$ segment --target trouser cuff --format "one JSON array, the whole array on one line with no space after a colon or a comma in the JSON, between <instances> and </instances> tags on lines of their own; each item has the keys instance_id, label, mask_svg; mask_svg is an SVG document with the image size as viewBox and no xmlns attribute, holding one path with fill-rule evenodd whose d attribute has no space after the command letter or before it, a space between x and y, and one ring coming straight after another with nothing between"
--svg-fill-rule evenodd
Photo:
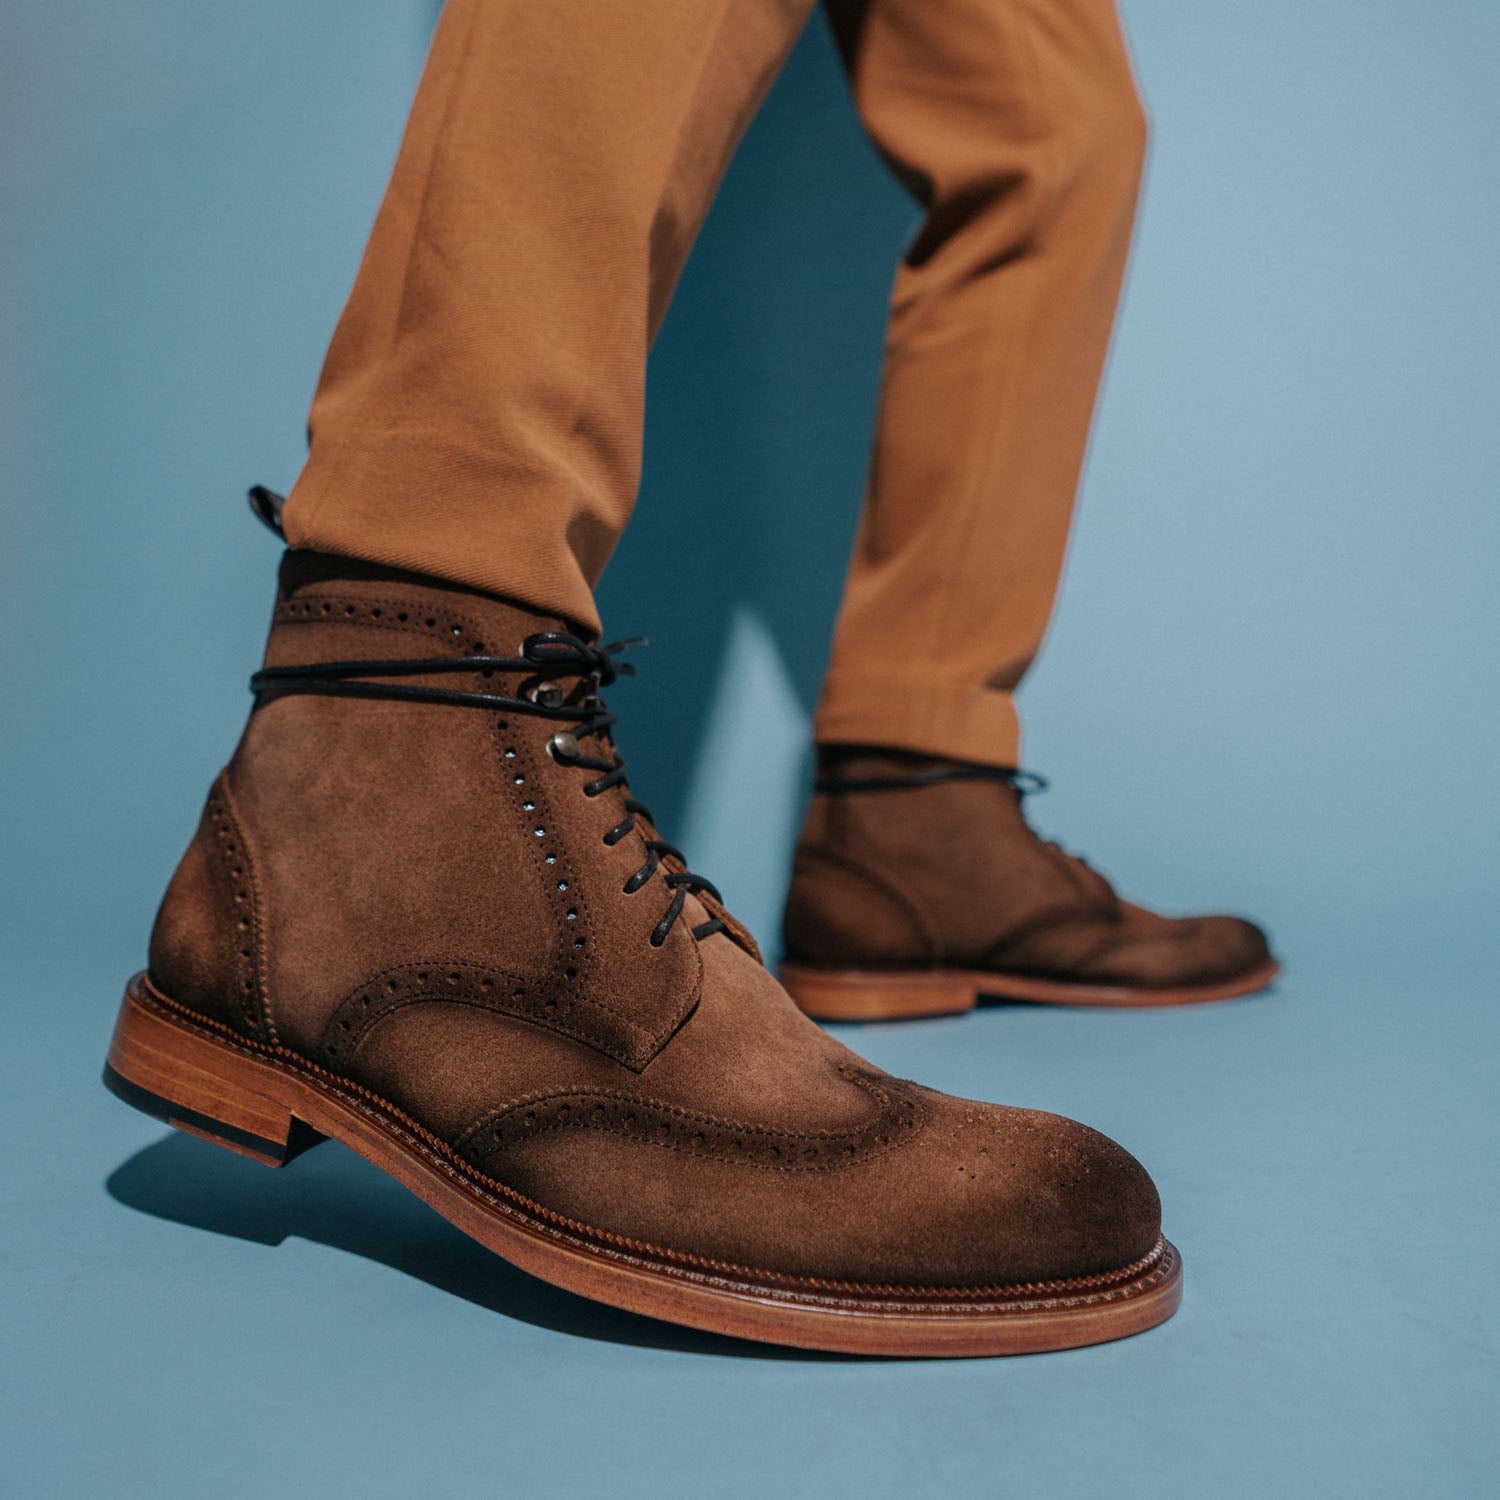
<instances>
[{"instance_id":1,"label":"trouser cuff","mask_svg":"<svg viewBox=\"0 0 1500 1500\"><path fill-rule=\"evenodd\" d=\"M1019 765L1021 742L1020 722L1011 693L961 682L936 682L929 676L911 680L883 676L867 679L843 679L826 683L814 720L814 738L819 745L868 745L909 751L985 765L1012 767Z\"/></svg>"}]
</instances>

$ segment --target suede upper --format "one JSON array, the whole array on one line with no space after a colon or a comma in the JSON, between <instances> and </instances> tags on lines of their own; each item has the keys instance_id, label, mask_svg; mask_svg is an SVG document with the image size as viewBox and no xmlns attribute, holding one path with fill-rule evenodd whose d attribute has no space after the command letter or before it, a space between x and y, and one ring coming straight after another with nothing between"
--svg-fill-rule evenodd
<instances>
[{"instance_id":1,"label":"suede upper","mask_svg":"<svg viewBox=\"0 0 1500 1500\"><path fill-rule=\"evenodd\" d=\"M1168 918L1122 900L1100 874L1030 830L1016 787L994 779L950 781L892 789L815 793L798 843L784 925L785 956L795 962L833 968L889 970L960 969L1151 989L1211 982L1252 970L1270 959L1265 934L1248 922L1228 916ZM898 777L940 763L900 753L870 751L839 756L840 775L863 778Z\"/></svg>"},{"instance_id":2,"label":"suede upper","mask_svg":"<svg viewBox=\"0 0 1500 1500\"><path fill-rule=\"evenodd\" d=\"M653 942L673 897L662 871L642 879L653 831L638 813L628 836L605 839L633 816L623 786L588 792L598 774L550 753L558 722L527 713L313 695L286 695L256 708L164 900L151 943L150 976L162 993L262 1042L279 1045L390 1100L476 1168L558 1215L676 1256L735 1264L773 1276L929 1288L1063 1281L1115 1271L1151 1253L1159 1235L1159 1202L1148 1175L1119 1146L1082 1126L1053 1116L950 1098L874 1069L802 1015L760 962L752 941L709 894L690 895L659 945ZM492 598L364 564L293 551L285 559L266 660L274 665L463 655L515 655L526 636L563 626ZM443 687L526 696L538 681L473 672L430 679ZM583 685L559 678L575 703Z\"/></svg>"}]
</instances>

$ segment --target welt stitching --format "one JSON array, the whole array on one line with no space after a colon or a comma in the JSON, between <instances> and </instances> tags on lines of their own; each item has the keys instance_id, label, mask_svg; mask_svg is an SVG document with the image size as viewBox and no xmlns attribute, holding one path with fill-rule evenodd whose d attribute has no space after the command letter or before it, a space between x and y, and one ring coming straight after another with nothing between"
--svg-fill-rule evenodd
<instances>
[{"instance_id":1,"label":"welt stitching","mask_svg":"<svg viewBox=\"0 0 1500 1500\"><path fill-rule=\"evenodd\" d=\"M380 1127L403 1138L463 1190L485 1198L503 1211L522 1209L591 1250L629 1260L637 1253L673 1264L659 1269L687 1268L678 1274L722 1273L729 1276L771 1278L796 1291L846 1293L863 1297L884 1295L940 1302L947 1311L961 1299L985 1303L1024 1298L1027 1308L1086 1306L1138 1296L1163 1278L1169 1268L1163 1238L1147 1254L1116 1270L1060 1280L984 1286L931 1288L885 1283L861 1283L775 1272L681 1252L601 1230L551 1210L460 1160L445 1142L369 1089L338 1077L282 1045L270 1045L236 1035L230 1027L196 1013L165 996L144 975L140 977L146 1002L168 1013L180 1025L209 1035L233 1050L264 1061L270 1055L305 1074ZM1095 1287L1110 1289L1039 1301L1037 1296ZM1153 1275L1142 1281L1141 1274L1154 1266Z\"/></svg>"}]
</instances>

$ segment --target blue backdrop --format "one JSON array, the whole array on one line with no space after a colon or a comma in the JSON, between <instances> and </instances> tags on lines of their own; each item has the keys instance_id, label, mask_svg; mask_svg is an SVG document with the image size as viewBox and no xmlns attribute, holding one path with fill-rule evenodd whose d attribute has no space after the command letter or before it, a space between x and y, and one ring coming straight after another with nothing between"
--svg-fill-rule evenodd
<instances>
[{"instance_id":1,"label":"blue backdrop","mask_svg":"<svg viewBox=\"0 0 1500 1500\"><path fill-rule=\"evenodd\" d=\"M426 3L8 0L0 25L0 929L10 1039L0 1069L10 1126L0 1233L10 1351L0 1367L0 1485L15 1495L474 1495L987 1495L1479 1495L1497 1480L1496 902L1500 473L1500 8L1474 0L1270 0L1256 7L1127 0L1127 18L1156 130L1139 236L1055 629L1024 697L1030 762L1055 780L1037 820L1152 903L1238 908L1266 919L1290 967L1271 997L1189 1013L1127 1016L1015 1009L847 1037L881 1063L949 1089L1074 1113L1123 1138L1156 1172L1190 1277L1183 1315L1153 1335L1110 1348L1008 1363L922 1366L779 1357L594 1309L507 1271L333 1147L274 1176L162 1131L103 1096L95 1081L120 983L141 960L153 906L240 725L267 615L276 549L243 510L243 487L294 479L307 400L394 151L432 14ZM734 163L654 355L643 503L602 589L607 629L653 637L641 677L615 694L635 781L702 868L772 944L807 767L805 738L859 496L889 276L913 215L859 134L822 21L815 21Z\"/></svg>"}]
</instances>

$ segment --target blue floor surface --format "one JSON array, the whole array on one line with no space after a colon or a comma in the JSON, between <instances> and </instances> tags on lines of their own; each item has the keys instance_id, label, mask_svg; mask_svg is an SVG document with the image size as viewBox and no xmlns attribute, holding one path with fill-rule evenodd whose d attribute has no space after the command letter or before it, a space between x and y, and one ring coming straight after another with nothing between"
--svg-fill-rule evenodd
<instances>
[{"instance_id":1,"label":"blue floor surface","mask_svg":"<svg viewBox=\"0 0 1500 1500\"><path fill-rule=\"evenodd\" d=\"M0 1370L0 1492L17 1500L235 1497L551 1497L982 1496L1068 1497L1213 1496L1475 1497L1496 1494L1500 1464L1495 1065L1500 1019L1486 990L1357 986L1294 972L1269 996L1193 1010L1126 1014L999 1006L965 1018L844 1032L877 1063L957 1092L1072 1113L1116 1135L1153 1168L1187 1266L1184 1308L1164 1328L1112 1346L1021 1359L924 1363L809 1356L721 1340L589 1304L509 1269L346 1149L328 1143L278 1173L167 1129L107 1096L97 1079L121 975L62 965L8 973L7 1016L25 1015L27 1042L0 1061L10 1122L1 1237L6 1355Z\"/></svg>"}]
</instances>

